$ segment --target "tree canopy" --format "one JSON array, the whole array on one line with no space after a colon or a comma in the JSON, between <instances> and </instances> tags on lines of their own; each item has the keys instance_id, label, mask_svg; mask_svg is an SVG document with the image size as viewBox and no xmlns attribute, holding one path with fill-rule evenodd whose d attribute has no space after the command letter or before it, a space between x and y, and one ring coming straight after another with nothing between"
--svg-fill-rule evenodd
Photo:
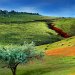
<instances>
[{"instance_id":1,"label":"tree canopy","mask_svg":"<svg viewBox=\"0 0 75 75\"><path fill-rule=\"evenodd\" d=\"M6 15L15 14L26 14L35 15L39 15L39 13L34 13L24 12L20 12L13 10L9 11L5 10L0 10L0 14L2 15Z\"/></svg>"},{"instance_id":2,"label":"tree canopy","mask_svg":"<svg viewBox=\"0 0 75 75\"><path fill-rule=\"evenodd\" d=\"M32 42L31 44L25 43L25 44L21 46L22 45L16 46L12 46L14 45L4 47L0 47L0 59L1 61L2 59L3 63L4 61L8 68L10 68L12 71L13 75L16 75L16 71L17 65L22 63L26 63L31 60L37 56L41 57L40 56L40 54L36 52L34 43Z\"/></svg>"}]
</instances>

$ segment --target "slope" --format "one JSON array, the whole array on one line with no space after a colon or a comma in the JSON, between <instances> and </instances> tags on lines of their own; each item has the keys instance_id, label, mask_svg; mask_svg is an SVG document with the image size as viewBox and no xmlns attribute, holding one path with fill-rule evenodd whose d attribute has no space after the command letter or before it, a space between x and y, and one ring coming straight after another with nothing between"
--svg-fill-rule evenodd
<instances>
[{"instance_id":1,"label":"slope","mask_svg":"<svg viewBox=\"0 0 75 75\"><path fill-rule=\"evenodd\" d=\"M0 43L7 44L22 44L25 42L23 41L30 42L34 41L36 45L38 45L50 43L60 40L60 39L57 35L56 37L56 33L51 30L47 28L46 24L43 22L36 22L38 23L34 22L30 22L32 23L18 24L0 24ZM51 34L48 34L49 33Z\"/></svg>"},{"instance_id":2,"label":"slope","mask_svg":"<svg viewBox=\"0 0 75 75\"><path fill-rule=\"evenodd\" d=\"M52 50L58 48L62 48L75 46L75 36L71 37L60 41L58 42L52 43L54 44L49 44L38 46L37 47L38 49L47 50Z\"/></svg>"},{"instance_id":3,"label":"slope","mask_svg":"<svg viewBox=\"0 0 75 75\"><path fill-rule=\"evenodd\" d=\"M61 19L54 21L55 26L61 29L65 32L72 36L75 36L75 18L64 18L62 19Z\"/></svg>"}]
</instances>

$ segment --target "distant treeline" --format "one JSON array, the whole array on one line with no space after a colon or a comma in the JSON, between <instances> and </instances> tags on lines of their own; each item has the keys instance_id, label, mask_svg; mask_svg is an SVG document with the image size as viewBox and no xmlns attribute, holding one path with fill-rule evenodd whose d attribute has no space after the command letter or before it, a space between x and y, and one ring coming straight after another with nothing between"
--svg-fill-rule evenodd
<instances>
[{"instance_id":1,"label":"distant treeline","mask_svg":"<svg viewBox=\"0 0 75 75\"><path fill-rule=\"evenodd\" d=\"M34 13L22 12L18 12L14 10L9 11L5 10L0 10L0 15L4 15L15 14L25 14L36 15L41 15L38 13Z\"/></svg>"}]
</instances>

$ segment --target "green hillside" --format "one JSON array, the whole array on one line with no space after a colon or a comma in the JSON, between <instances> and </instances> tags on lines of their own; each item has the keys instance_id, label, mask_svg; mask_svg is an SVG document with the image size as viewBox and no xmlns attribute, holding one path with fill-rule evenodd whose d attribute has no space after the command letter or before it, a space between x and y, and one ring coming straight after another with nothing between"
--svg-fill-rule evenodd
<instances>
[{"instance_id":1,"label":"green hillside","mask_svg":"<svg viewBox=\"0 0 75 75\"><path fill-rule=\"evenodd\" d=\"M42 19L44 18L41 16L35 15L23 14L14 14L16 15L12 14L10 15L2 16L4 15L0 16L0 22L9 22L7 23L14 22L20 22L18 21L23 22L35 20Z\"/></svg>"},{"instance_id":2,"label":"green hillside","mask_svg":"<svg viewBox=\"0 0 75 75\"><path fill-rule=\"evenodd\" d=\"M39 45L51 43L58 41L62 38L61 37L57 37L59 36L52 30L50 28L49 30L46 23L44 22L39 22L41 21L35 22L29 22L27 21L41 20L46 19L50 19L53 17L49 17L38 15L24 14L11 14L7 15L0 15L0 44L23 44L25 40L27 42L33 42L31 41L35 42L36 45Z\"/></svg>"},{"instance_id":3,"label":"green hillside","mask_svg":"<svg viewBox=\"0 0 75 75\"><path fill-rule=\"evenodd\" d=\"M40 50L49 50L58 48L69 47L75 46L75 36L74 36L72 37L71 37L67 39L62 40L58 42L52 43L54 44L48 44L35 47L38 48Z\"/></svg>"},{"instance_id":4,"label":"green hillside","mask_svg":"<svg viewBox=\"0 0 75 75\"><path fill-rule=\"evenodd\" d=\"M75 18L63 18L65 19L61 19L54 21L55 26L61 29L65 32L71 35L71 36L75 36Z\"/></svg>"},{"instance_id":5,"label":"green hillside","mask_svg":"<svg viewBox=\"0 0 75 75\"><path fill-rule=\"evenodd\" d=\"M42 22L37 21L39 22L34 22L34 20L39 20L48 19L52 19L56 17L48 17L39 15L23 14L9 14L7 15L0 15L0 43L3 44L23 44L24 41L29 42L33 42L31 41L35 42L36 45L41 45L45 44L52 43L59 41L62 39L63 39L63 38L59 36L56 32L48 28L46 22L44 22L40 21ZM75 24L74 24L75 22L73 18L69 19L68 18L66 19L58 19L56 18L53 23L55 23L56 27L58 27L62 29L64 31L71 35L74 35L75 33ZM32 21L33 22L28 22L28 21Z\"/></svg>"},{"instance_id":6,"label":"green hillside","mask_svg":"<svg viewBox=\"0 0 75 75\"><path fill-rule=\"evenodd\" d=\"M60 39L57 35L56 37L56 33L46 27L48 26L43 22L36 22L38 23L34 22L35 23L31 22L33 23L18 24L0 24L0 43L5 44L12 44L10 43L15 44L22 44L25 42L23 41L30 42L34 41L36 44L37 45L43 44L50 43L60 40Z\"/></svg>"},{"instance_id":7,"label":"green hillside","mask_svg":"<svg viewBox=\"0 0 75 75\"><path fill-rule=\"evenodd\" d=\"M16 14L17 15L3 15L5 16L1 15L0 18L0 46L5 46L3 45L9 46L11 45L6 45L9 44L15 44L13 45L11 46L17 45L15 46L20 46L16 44L21 44L21 45L25 42L23 41L29 42L33 42L31 41L35 42L36 45L40 45L41 46L37 46L35 47L39 50L36 51L44 50L42 51L47 50L51 50L51 49L67 47L75 46L75 36L65 39L64 39L61 37L54 31L48 28L46 22L34 22L24 23L28 21L39 20L50 18L51 17L46 17L38 15L21 14L20 15ZM30 63L19 65L17 69L17 75L66 75L75 74L75 56L73 57L51 56L46 56L40 61L38 61L34 59L35 60L28 62ZM74 31L75 31L75 28L74 30L75 25L74 19L57 19L52 23L55 23L56 27L58 27L65 31L66 32L72 34L70 35L75 35ZM0 75L11 75L11 71L9 69L5 68L0 68ZM0 62L1 66L4 64ZM72 26L74 26L73 29ZM57 42L58 41L60 42ZM42 45L43 44L45 45Z\"/></svg>"},{"instance_id":8,"label":"green hillside","mask_svg":"<svg viewBox=\"0 0 75 75\"><path fill-rule=\"evenodd\" d=\"M28 21L39 20L48 19L52 19L56 17L51 17L38 15L28 14L23 14L17 13L19 14L5 14L1 15L0 13L0 23L20 23L21 24Z\"/></svg>"}]
</instances>

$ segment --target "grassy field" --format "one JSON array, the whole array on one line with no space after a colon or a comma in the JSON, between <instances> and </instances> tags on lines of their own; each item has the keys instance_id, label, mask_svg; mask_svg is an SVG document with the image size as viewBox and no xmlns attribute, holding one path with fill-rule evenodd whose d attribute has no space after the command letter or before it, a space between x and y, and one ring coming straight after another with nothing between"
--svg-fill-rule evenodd
<instances>
[{"instance_id":1,"label":"grassy field","mask_svg":"<svg viewBox=\"0 0 75 75\"><path fill-rule=\"evenodd\" d=\"M61 40L61 41L50 44L49 44L38 46L35 48L42 50L50 50L58 48L70 47L75 46L75 36L74 36L72 37L71 37L67 39Z\"/></svg>"},{"instance_id":2,"label":"grassy field","mask_svg":"<svg viewBox=\"0 0 75 75\"><path fill-rule=\"evenodd\" d=\"M50 29L48 29L46 22L34 22L24 23L24 22L36 20L49 19L53 18L51 17L46 17L38 15L21 14L19 14L18 16L18 14L16 15L10 15L10 17L6 16L1 16L0 19L0 43L3 44L22 44L25 42L23 41L30 42L34 41L36 45L41 45L55 42L60 41L62 38L63 40L63 38L59 36L56 32ZM56 26L60 28L62 28L62 30L66 32L72 36L73 35L75 35L75 28L74 21L75 19L58 19L53 22L53 24L54 22Z\"/></svg>"},{"instance_id":3,"label":"grassy field","mask_svg":"<svg viewBox=\"0 0 75 75\"><path fill-rule=\"evenodd\" d=\"M38 15L25 14L10 14L8 15L0 15L0 23L12 23L16 22L17 23L21 23L22 24L24 22L36 20L40 20L47 19L53 19L57 17L51 17Z\"/></svg>"},{"instance_id":4,"label":"grassy field","mask_svg":"<svg viewBox=\"0 0 75 75\"><path fill-rule=\"evenodd\" d=\"M0 16L0 22L8 22L8 23L12 22L16 22L17 23L19 21L23 22L35 20L39 19L43 19L43 17L41 16L35 15L23 14L17 14L13 15L15 14L9 14L11 15L7 15L3 16L4 15Z\"/></svg>"},{"instance_id":5,"label":"grassy field","mask_svg":"<svg viewBox=\"0 0 75 75\"><path fill-rule=\"evenodd\" d=\"M0 43L3 44L23 44L25 40L27 42L33 42L31 41L35 42L36 45L38 45L50 43L55 42L61 40L61 37L57 37L59 36L52 30L48 29L47 24L44 22L33 22L25 23L25 22L37 20L49 19L53 19L53 17L51 17L36 15L22 14L11 14L9 15L3 15L5 16L1 15L0 16Z\"/></svg>"},{"instance_id":6,"label":"grassy field","mask_svg":"<svg viewBox=\"0 0 75 75\"><path fill-rule=\"evenodd\" d=\"M61 37L54 31L50 29L48 29L47 24L44 22L36 22L24 23L24 22L36 20L48 19L52 19L49 17L47 17L35 15L19 14L21 15L13 15L1 16L0 14L0 46L2 45L13 44L13 46L18 44L22 44L21 45L25 42L23 41L29 42L33 42L31 41L35 42L36 45L40 45L41 46L37 46L35 47L39 50L38 51L42 50L42 51L46 50L50 50L58 48L70 47L75 46L75 19L71 18L72 19L65 18L67 19L58 19L54 20L55 26L60 28L72 36L74 36L67 39L65 39ZM19 65L17 69L17 75L73 75L71 74L75 75L75 56L71 57L57 56L44 56L43 60L40 61L36 60L30 61L29 63L25 64ZM12 75L11 71L9 69L5 68L0 68L0 75ZM2 64L1 62L0 64ZM60 42L57 42L58 41Z\"/></svg>"},{"instance_id":7,"label":"grassy field","mask_svg":"<svg viewBox=\"0 0 75 75\"><path fill-rule=\"evenodd\" d=\"M64 19L60 19L56 21L54 21L55 26L60 28L61 29L65 32L71 35L71 36L75 36L75 18L68 18Z\"/></svg>"},{"instance_id":8,"label":"grassy field","mask_svg":"<svg viewBox=\"0 0 75 75\"><path fill-rule=\"evenodd\" d=\"M48 56L50 57L46 57L42 60L44 61L36 61L38 60L34 61L30 62L30 63L25 65L23 64L24 65L19 65L17 71L17 75L70 75L75 74L75 57L65 57L59 56L61 57L57 56ZM3 68L5 69L0 68L0 75L12 75L10 70L6 68Z\"/></svg>"},{"instance_id":9,"label":"grassy field","mask_svg":"<svg viewBox=\"0 0 75 75\"><path fill-rule=\"evenodd\" d=\"M0 24L0 43L3 44L12 44L10 43L15 44L22 44L25 42L23 41L30 42L34 41L36 45L44 44L49 43L51 43L57 41L61 39L61 37L58 37L55 32L49 29L48 29L47 25L43 22L36 22L38 23L34 22L30 22L32 23L18 24Z\"/></svg>"}]
</instances>

